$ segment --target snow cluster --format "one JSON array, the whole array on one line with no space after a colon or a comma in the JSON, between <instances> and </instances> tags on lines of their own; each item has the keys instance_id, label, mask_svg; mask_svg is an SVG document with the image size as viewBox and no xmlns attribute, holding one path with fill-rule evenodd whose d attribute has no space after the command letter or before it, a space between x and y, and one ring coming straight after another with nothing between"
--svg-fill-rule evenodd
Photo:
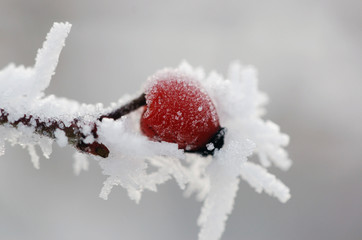
<instances>
[{"instance_id":1,"label":"snow cluster","mask_svg":"<svg viewBox=\"0 0 362 240\"><path fill-rule=\"evenodd\" d=\"M237 62L231 63L227 78L213 72L206 76L202 68L193 68L185 61L176 69L197 79L207 92L213 101L220 119L221 126L227 129L224 146L212 156L203 157L196 154L186 153L178 148L176 144L163 142L155 142L142 135L139 129L141 109L117 120L104 118L101 122L96 119L110 109L99 105L86 105L62 98L44 95L44 90L49 84L56 67L60 53L71 27L70 23L55 23L48 35L42 49L38 51L34 67L28 68L11 64L0 71L0 108L9 113L7 123L2 124L0 119L0 156L5 152L5 140L13 144L18 144L28 149L35 167L39 169L39 159L34 146L38 145L47 159L51 153L53 140L47 137L34 134L36 123L35 119L28 125L18 124L16 129L10 125L25 115L37 116L41 119L51 119L59 121L65 126L69 126L73 119L81 119L78 123L87 143L95 141L88 123L93 122L97 123L98 135L97 141L106 145L110 152L107 158L93 157L99 164L107 178L99 196L107 200L113 186L119 185L126 189L130 198L138 203L144 190L157 191L157 185L174 178L187 197L194 194L198 200L204 202L198 222L200 226L199 240L216 240L221 238L227 218L232 210L240 179L244 180L259 193L263 191L284 203L290 198L289 188L265 169L273 165L285 171L292 165L284 148L289 142L288 136L281 133L277 125L269 121L264 121L261 117L265 111L263 107L267 100L266 96L258 90L257 70L250 66L243 66ZM76 151L74 169L76 174L88 169L88 155ZM54 136L59 146L64 147L68 140L61 128L55 131ZM248 161L248 157L255 153L259 158L260 164ZM119 105L130 98L125 98L119 101ZM208 144L207 148L214 148Z\"/></svg>"}]
</instances>

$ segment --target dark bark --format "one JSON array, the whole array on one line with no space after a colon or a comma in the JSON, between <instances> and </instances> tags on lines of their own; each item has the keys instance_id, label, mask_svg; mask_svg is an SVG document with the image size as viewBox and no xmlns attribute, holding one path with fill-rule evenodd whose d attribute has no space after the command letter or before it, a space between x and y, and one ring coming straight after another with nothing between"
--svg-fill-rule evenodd
<instances>
[{"instance_id":1,"label":"dark bark","mask_svg":"<svg viewBox=\"0 0 362 240\"><path fill-rule=\"evenodd\" d=\"M119 108L106 115L103 115L98 119L101 120L104 118L110 118L116 120L129 113L139 108L140 107L147 105L146 104L145 94L143 92L139 97L133 100Z\"/></svg>"},{"instance_id":2,"label":"dark bark","mask_svg":"<svg viewBox=\"0 0 362 240\"><path fill-rule=\"evenodd\" d=\"M0 108L0 125L4 125L8 124L10 126L16 128L21 124L25 126L34 128L34 133L54 139L55 139L55 133L58 129L63 131L68 139L68 143L83 152L106 158L109 156L109 149L103 144L98 142L97 125L96 123L82 123L85 124L91 124L91 133L96 141L89 143L85 143L84 140L87 136L83 135L79 122L82 120L74 119L69 126L65 126L64 122L60 120L50 119L43 119L37 116L25 114L17 120L10 122L8 118L9 114L5 109ZM99 119L101 122L103 118L111 118L116 120L146 104L145 96L143 93L141 96L133 100L110 113L102 116Z\"/></svg>"},{"instance_id":3,"label":"dark bark","mask_svg":"<svg viewBox=\"0 0 362 240\"><path fill-rule=\"evenodd\" d=\"M98 142L97 126L96 122L79 124L81 120L79 119L74 119L69 126L65 126L64 122L60 120L50 119L43 119L37 116L24 114L24 115L15 121L10 122L8 118L9 114L5 109L0 108L0 125L5 125L7 124L12 127L17 128L21 123L25 126L32 127L34 128L34 133L54 139L56 138L55 133L58 129L63 131L68 139L68 143L83 152L84 152L105 158L107 158L109 154L109 149L103 144ZM110 118L116 120L141 107L146 105L145 94L141 94L139 97L131 101L108 114L103 115L96 121L101 121L105 118ZM221 128L210 141L209 143L213 143L214 149L208 150L206 146L196 151L185 151L201 154L202 156L213 155L216 148L219 149L224 145L224 136L226 132L226 128ZM93 143L85 143L84 140L87 136L83 135L80 125L89 124L91 128L91 133L95 140Z\"/></svg>"}]
</instances>

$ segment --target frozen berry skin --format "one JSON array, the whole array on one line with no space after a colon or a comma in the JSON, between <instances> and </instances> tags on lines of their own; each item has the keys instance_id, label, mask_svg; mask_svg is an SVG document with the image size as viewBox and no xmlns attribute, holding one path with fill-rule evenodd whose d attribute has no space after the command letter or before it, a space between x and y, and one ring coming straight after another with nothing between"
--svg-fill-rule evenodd
<instances>
[{"instance_id":1,"label":"frozen berry skin","mask_svg":"<svg viewBox=\"0 0 362 240\"><path fill-rule=\"evenodd\" d=\"M199 83L191 76L179 70L169 69L158 71L155 75L148 79L145 91L146 103L141 119L141 131L147 136L153 140L177 143L179 148L189 151L195 151L205 148L206 144L217 134L220 129L219 119L214 105L206 92Z\"/></svg>"}]
</instances>

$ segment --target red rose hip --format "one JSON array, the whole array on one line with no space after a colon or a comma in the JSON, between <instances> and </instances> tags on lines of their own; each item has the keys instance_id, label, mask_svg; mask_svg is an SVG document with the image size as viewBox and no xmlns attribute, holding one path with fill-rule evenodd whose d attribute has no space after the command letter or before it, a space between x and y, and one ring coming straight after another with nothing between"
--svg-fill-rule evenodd
<instances>
[{"instance_id":1,"label":"red rose hip","mask_svg":"<svg viewBox=\"0 0 362 240\"><path fill-rule=\"evenodd\" d=\"M179 148L189 151L195 151L206 148L206 144L219 132L220 128L219 119L214 105L206 92L199 83L191 76L179 70L169 69L157 72L155 75L148 79L145 91L146 105L143 113L141 117L141 130L145 135L154 140L177 143Z\"/></svg>"}]
</instances>

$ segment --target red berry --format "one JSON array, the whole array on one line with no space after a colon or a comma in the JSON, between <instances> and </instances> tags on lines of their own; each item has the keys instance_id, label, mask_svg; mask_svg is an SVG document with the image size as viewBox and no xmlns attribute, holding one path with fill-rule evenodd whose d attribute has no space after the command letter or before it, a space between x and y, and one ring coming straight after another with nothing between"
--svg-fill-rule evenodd
<instances>
[{"instance_id":1,"label":"red berry","mask_svg":"<svg viewBox=\"0 0 362 240\"><path fill-rule=\"evenodd\" d=\"M214 105L206 92L198 82L191 76L181 71L168 69L158 72L148 80L148 84L145 91L146 96L146 105L141 118L141 129L144 134L153 140L177 143L179 148L182 149L193 151L203 148L220 129L219 119Z\"/></svg>"}]
</instances>

